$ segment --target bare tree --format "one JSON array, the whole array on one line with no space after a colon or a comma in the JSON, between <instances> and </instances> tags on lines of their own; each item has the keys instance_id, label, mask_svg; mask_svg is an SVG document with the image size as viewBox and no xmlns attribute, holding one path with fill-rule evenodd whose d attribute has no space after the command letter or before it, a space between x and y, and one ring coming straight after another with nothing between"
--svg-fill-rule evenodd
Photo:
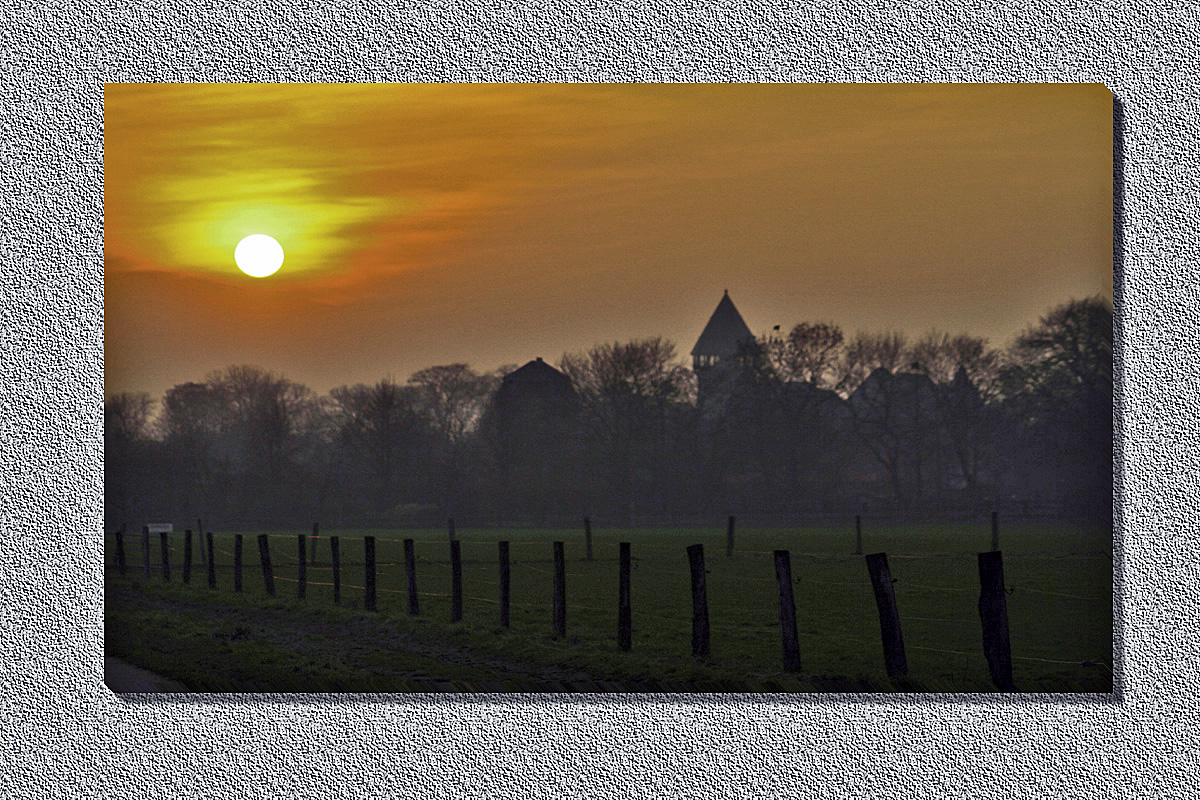
<instances>
[{"instance_id":1,"label":"bare tree","mask_svg":"<svg viewBox=\"0 0 1200 800\"><path fill-rule=\"evenodd\" d=\"M208 425L212 414L217 420L216 450L227 465L225 490L252 523L275 524L300 514L309 503L302 493L308 464L320 448L319 436L322 426L319 402L311 390L279 375L257 367L239 365L211 373L203 385L188 387L187 395L194 403L191 418Z\"/></svg>"},{"instance_id":2,"label":"bare tree","mask_svg":"<svg viewBox=\"0 0 1200 800\"><path fill-rule=\"evenodd\" d=\"M236 488L232 471L236 458L237 446L230 435L231 413L225 390L207 383L190 382L174 386L166 392L156 426L163 443L161 455L163 478L169 489L171 506L188 517L202 514L211 519L225 517L233 507Z\"/></svg>"},{"instance_id":3,"label":"bare tree","mask_svg":"<svg viewBox=\"0 0 1200 800\"><path fill-rule=\"evenodd\" d=\"M122 393L108 397L104 403L105 503L106 524L113 525L123 524L140 511L144 511L150 490L152 432L151 419L154 402L147 393Z\"/></svg>"},{"instance_id":4,"label":"bare tree","mask_svg":"<svg viewBox=\"0 0 1200 800\"><path fill-rule=\"evenodd\" d=\"M104 405L104 430L106 439L116 443L143 441L151 437L151 419L155 402L147 393L119 393L106 399Z\"/></svg>"},{"instance_id":5,"label":"bare tree","mask_svg":"<svg viewBox=\"0 0 1200 800\"><path fill-rule=\"evenodd\" d=\"M948 384L955 380L957 373L961 370L986 400L992 400L1000 394L1000 368L1002 361L1001 352L989 347L986 339L965 334L952 335L939 331L930 331L911 347L912 371L923 372L938 384Z\"/></svg>"},{"instance_id":6,"label":"bare tree","mask_svg":"<svg viewBox=\"0 0 1200 800\"><path fill-rule=\"evenodd\" d=\"M452 444L459 442L474 429L482 415L488 400L498 383L498 378L493 374L479 374L470 369L468 365L459 363L424 369L410 376L409 383L418 387L425 411L434 430L448 442Z\"/></svg>"},{"instance_id":7,"label":"bare tree","mask_svg":"<svg viewBox=\"0 0 1200 800\"><path fill-rule=\"evenodd\" d=\"M884 369L891 373L902 371L909 367L913 361L912 349L906 336L899 332L881 333L858 332L845 346L840 360L836 366L837 379L835 387L838 392L847 395L852 392L875 370Z\"/></svg>"},{"instance_id":8,"label":"bare tree","mask_svg":"<svg viewBox=\"0 0 1200 800\"><path fill-rule=\"evenodd\" d=\"M1002 373L1007 416L1015 432L1009 457L1013 472L1027 477L1060 498L1078 514L1111 516L1112 506L1113 424L1113 311L1106 298L1096 297L1059 304L1014 342Z\"/></svg>"},{"instance_id":9,"label":"bare tree","mask_svg":"<svg viewBox=\"0 0 1200 800\"><path fill-rule=\"evenodd\" d=\"M661 503L667 482L663 476L668 464L665 454L669 446L669 433L677 419L679 407L692 402L695 395L695 376L686 366L676 361L675 347L670 341L657 337L624 343L601 344L579 354L564 354L559 367L570 379L582 402L589 424L590 437L607 466L606 475L610 501L616 504L628 520L638 496L652 491Z\"/></svg>"},{"instance_id":10,"label":"bare tree","mask_svg":"<svg viewBox=\"0 0 1200 800\"><path fill-rule=\"evenodd\" d=\"M378 512L398 502L398 487L402 477L410 487L419 481L415 472L416 452L427 445L426 427L421 417L420 389L415 386L402 386L387 378L372 385L341 386L333 389L330 394L333 423L352 463L365 465L370 487L368 493L374 510Z\"/></svg>"},{"instance_id":11,"label":"bare tree","mask_svg":"<svg viewBox=\"0 0 1200 800\"><path fill-rule=\"evenodd\" d=\"M929 462L937 457L940 417L936 388L928 376L916 373L893 373L883 367L875 369L856 389L849 399L855 433L884 470L896 501L903 509L909 509L922 501L932 477L937 473L931 471Z\"/></svg>"},{"instance_id":12,"label":"bare tree","mask_svg":"<svg viewBox=\"0 0 1200 800\"><path fill-rule=\"evenodd\" d=\"M1030 393L1055 402L1096 403L1111 405L1113 382L1113 310L1105 298L1096 298L1070 301L1055 308L1019 337L1012 348L1007 382L1011 391Z\"/></svg>"},{"instance_id":13,"label":"bare tree","mask_svg":"<svg viewBox=\"0 0 1200 800\"><path fill-rule=\"evenodd\" d=\"M776 377L785 382L803 381L823 389L833 388L836 381L836 366L843 357L845 346L844 334L839 327L831 323L813 323L803 322L798 324L783 338L766 336L759 338L759 350Z\"/></svg>"},{"instance_id":14,"label":"bare tree","mask_svg":"<svg viewBox=\"0 0 1200 800\"><path fill-rule=\"evenodd\" d=\"M297 454L303 444L303 435L318 424L316 395L308 388L274 373L253 366L232 366L208 376L207 382L225 396L244 462L249 469L263 472L269 484L278 485L288 460Z\"/></svg>"},{"instance_id":15,"label":"bare tree","mask_svg":"<svg viewBox=\"0 0 1200 800\"><path fill-rule=\"evenodd\" d=\"M686 366L676 361L676 351L673 343L660 337L655 337L623 343L600 344L580 354L563 354L559 368L571 378L577 391L585 398L615 400L626 397L638 403L657 403L682 402L691 399L694 386L690 373Z\"/></svg>"},{"instance_id":16,"label":"bare tree","mask_svg":"<svg viewBox=\"0 0 1200 800\"><path fill-rule=\"evenodd\" d=\"M966 490L973 492L979 487L982 471L990 464L995 464L996 438L1000 434L996 409L987 405L977 386L970 378L966 367L959 366L952 381L937 386L936 398L938 402L942 428Z\"/></svg>"},{"instance_id":17,"label":"bare tree","mask_svg":"<svg viewBox=\"0 0 1200 800\"><path fill-rule=\"evenodd\" d=\"M469 503L469 468L474 458L475 443L472 438L500 379L496 375L476 373L465 364L458 363L427 368L412 375L408 382L417 388L421 412L433 433L429 450L432 484L437 503L447 514L455 515Z\"/></svg>"},{"instance_id":18,"label":"bare tree","mask_svg":"<svg viewBox=\"0 0 1200 800\"><path fill-rule=\"evenodd\" d=\"M168 441L187 440L192 449L206 445L204 440L218 437L230 423L230 410L224 390L219 387L206 383L189 382L175 386L166 392L162 404L162 412L157 421L158 434Z\"/></svg>"}]
</instances>

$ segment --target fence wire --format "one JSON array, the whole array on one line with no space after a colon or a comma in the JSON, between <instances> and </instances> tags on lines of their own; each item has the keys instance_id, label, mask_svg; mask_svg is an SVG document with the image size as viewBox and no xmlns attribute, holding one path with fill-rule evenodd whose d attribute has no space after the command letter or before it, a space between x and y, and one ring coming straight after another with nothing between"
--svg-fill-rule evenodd
<instances>
[{"instance_id":1,"label":"fence wire","mask_svg":"<svg viewBox=\"0 0 1200 800\"><path fill-rule=\"evenodd\" d=\"M800 627L797 634L808 642L843 642L878 648L879 641L832 630L835 625L866 633L879 625L871 583L861 565L862 557L825 552L789 551ZM725 558L724 542L710 539L706 569L709 587L710 628L734 642L759 638L778 646L777 582L771 560L774 550L737 549L732 560ZM637 629L668 628L682 639L693 621L685 588L691 577L683 544L634 542L631 566L635 589L633 611ZM616 557L598 557L586 562L580 555L584 543L572 540L568 545L570 571L566 571L568 611L616 619ZM979 585L944 585L908 580L900 567L893 571L894 588L902 605L930 605L928 593L940 593L968 615L959 617L901 611L902 622L933 623L944 636L946 625L963 630L962 635L977 636L980 624L974 604ZM554 575L549 540L509 540L512 589L509 606L536 616L549 614L551 599L548 579L539 578L537 602L523 574ZM414 542L417 597L447 604L453 593L430 591L428 587L450 584L448 539L419 538ZM498 587L500 582L482 571L497 569L496 542L461 538L460 547L472 556L461 558L464 586ZM300 557L296 534L267 534L275 580L292 586L300 579L280 572L299 569ZM1025 580L1009 582L1010 604L1027 593L1087 603L1104 603L1104 596L1060 591L1093 586L1080 583L1066 584L1054 578L1052 586L1036 586ZM311 563L314 536L305 539L306 586L327 589L334 587L327 533L314 538L323 552ZM344 592L366 592L366 585L344 579L363 570L363 537L338 534L342 552L340 588ZM375 592L392 596L409 594L404 561L380 559L375 568ZM961 657L976 665L983 662L982 652L933 646L920 640L924 633L906 630L906 649ZM136 576L144 573L147 562L140 534L125 535L126 571ZM1069 666L1112 666L1103 658L1050 658L1014 652L1013 661ZM259 565L257 535L247 534L243 538L242 579L251 588ZM643 573L661 591L665 580L679 590L668 608L645 601L646 586L639 586L636 576ZM193 586L205 586L207 538L193 533L191 575ZM213 533L215 569L223 574L233 569L232 533ZM924 560L928 563L953 559L974 562L968 553L898 553L887 557L905 563ZM744 593L755 586L760 607L734 607L720 595L729 583ZM580 596L579 583L599 579L613 599L611 605L597 605ZM167 539L172 581L178 583L182 563L182 533L173 533ZM1092 554L1024 553L1009 557L1017 561L1089 560ZM162 573L161 539L151 534L148 561L152 573ZM464 589L462 601L499 607L501 600ZM407 539L376 536L376 549L387 552ZM592 541L593 552L608 555L618 544L611 541ZM830 573L861 568L859 580L840 580ZM117 559L108 536L106 567L113 572ZM820 620L806 612L829 604Z\"/></svg>"}]
</instances>

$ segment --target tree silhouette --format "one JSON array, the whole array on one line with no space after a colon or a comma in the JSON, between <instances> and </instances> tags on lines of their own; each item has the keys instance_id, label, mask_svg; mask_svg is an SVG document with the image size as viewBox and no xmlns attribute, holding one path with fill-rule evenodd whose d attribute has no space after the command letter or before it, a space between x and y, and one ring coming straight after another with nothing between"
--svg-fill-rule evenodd
<instances>
[{"instance_id":1,"label":"tree silhouette","mask_svg":"<svg viewBox=\"0 0 1200 800\"><path fill-rule=\"evenodd\" d=\"M1027 480L1022 487L1026 491L1044 490L1065 499L1076 513L1092 513L1096 507L1111 513L1113 448L1113 311L1105 298L1073 300L1056 307L1017 339L1002 375L1006 397L1005 410L1015 432L1008 460Z\"/></svg>"},{"instance_id":2,"label":"tree silhouette","mask_svg":"<svg viewBox=\"0 0 1200 800\"><path fill-rule=\"evenodd\" d=\"M387 378L374 384L337 387L330 392L332 422L339 442L346 452L339 463L351 468L357 482L344 486L345 490L367 497L372 511L379 514L400 502L403 496L414 500L414 490L425 481L419 454L428 449L430 434L427 422L422 416L422 400L418 386L402 386ZM408 487L408 492L401 492L401 483Z\"/></svg>"},{"instance_id":3,"label":"tree silhouette","mask_svg":"<svg viewBox=\"0 0 1200 800\"><path fill-rule=\"evenodd\" d=\"M839 392L847 395L853 391L876 369L884 369L892 373L902 371L911 365L913 357L908 338L902 333L877 333L859 332L845 346L840 360L836 365L837 373L836 388Z\"/></svg>"},{"instance_id":4,"label":"tree silhouette","mask_svg":"<svg viewBox=\"0 0 1200 800\"><path fill-rule=\"evenodd\" d=\"M963 334L953 335L939 331L931 331L915 343L909 351L909 357L918 371L929 376L935 383L948 384L955 380L960 370L976 389L986 398L995 399L1001 391L1000 380L1001 352L989 347L986 339Z\"/></svg>"},{"instance_id":5,"label":"tree silhouette","mask_svg":"<svg viewBox=\"0 0 1200 800\"><path fill-rule=\"evenodd\" d=\"M151 434L151 416L154 402L147 393L121 393L109 397L104 404L105 510L106 524L115 527L138 511L145 512L146 501L150 499L153 458Z\"/></svg>"},{"instance_id":6,"label":"tree silhouette","mask_svg":"<svg viewBox=\"0 0 1200 800\"><path fill-rule=\"evenodd\" d=\"M431 523L444 515L547 522L592 512L614 522L747 512L787 519L809 511L859 512L865 502L924 516L984 507L1049 508L1060 514L1097 517L1112 514L1112 307L1100 297L1056 305L1004 351L975 336L931 332L913 341L895 332L844 334L834 323L798 323L785 334L760 337L707 371L705 402L698 401L696 373L678 361L672 342L659 338L607 343L561 357L560 373L540 360L488 374L457 363L419 370L408 380L338 387L324 397L282 376L257 367L235 366L169 389L157 407L149 395L117 394L105 400L106 525L142 524L149 518L189 520L202 515L210 525L275 527L331 518L331 524Z\"/></svg>"},{"instance_id":7,"label":"tree silhouette","mask_svg":"<svg viewBox=\"0 0 1200 800\"><path fill-rule=\"evenodd\" d=\"M818 388L833 389L836 383L836 366L843 357L845 348L845 337L840 327L830 323L811 323L803 322L796 325L785 338L767 336L759 338L759 347L774 375L780 380L807 382Z\"/></svg>"},{"instance_id":8,"label":"tree silhouette","mask_svg":"<svg viewBox=\"0 0 1200 800\"><path fill-rule=\"evenodd\" d=\"M940 426L937 389L927 375L915 373L893 373L884 368L878 368L856 389L849 399L855 433L885 471L896 502L904 509L911 509L922 500L931 482L938 481L937 468Z\"/></svg>"},{"instance_id":9,"label":"tree silhouette","mask_svg":"<svg viewBox=\"0 0 1200 800\"><path fill-rule=\"evenodd\" d=\"M215 506L227 508L241 519L263 522L291 516L305 501L300 489L310 474L311 460L317 455L322 420L316 395L309 389L259 367L237 365L210 374L203 383L181 384L167 393L160 425L171 461L177 502L194 512Z\"/></svg>"},{"instance_id":10,"label":"tree silhouette","mask_svg":"<svg viewBox=\"0 0 1200 800\"><path fill-rule=\"evenodd\" d=\"M559 368L570 378L585 411L587 438L605 468L602 480L623 518L630 520L635 503L649 500L648 494L661 503L668 486L662 470L673 442L672 433L678 428L681 405L695 400L695 380L692 371L677 361L675 347L670 341L657 337L621 343L600 344L583 353L563 355Z\"/></svg>"},{"instance_id":11,"label":"tree silhouette","mask_svg":"<svg viewBox=\"0 0 1200 800\"><path fill-rule=\"evenodd\" d=\"M498 377L493 374L478 374L464 363L426 368L412 375L408 382L418 389L419 407L433 434L429 455L430 470L436 503L452 517L467 505L466 481L468 468L476 449L469 436L474 433L498 384Z\"/></svg>"}]
</instances>

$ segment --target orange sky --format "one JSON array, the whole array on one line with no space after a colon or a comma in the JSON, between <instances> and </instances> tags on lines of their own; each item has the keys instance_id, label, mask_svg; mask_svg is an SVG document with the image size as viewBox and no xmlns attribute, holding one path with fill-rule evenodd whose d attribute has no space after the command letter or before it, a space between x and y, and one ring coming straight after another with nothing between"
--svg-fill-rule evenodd
<instances>
[{"instance_id":1,"label":"orange sky","mask_svg":"<svg viewBox=\"0 0 1200 800\"><path fill-rule=\"evenodd\" d=\"M284 85L108 85L105 94L105 391L162 391L234 363L261 365L323 392L337 385L397 378L431 365L464 361L481 370L584 349L598 342L664 334L686 355L726 287L755 333L807 320L839 322L845 329L969 332L1003 344L1060 300L1112 292L1112 101L1100 85ZM251 232L273 235L287 252L282 270L264 280L245 276L233 264L234 245Z\"/></svg>"}]
</instances>

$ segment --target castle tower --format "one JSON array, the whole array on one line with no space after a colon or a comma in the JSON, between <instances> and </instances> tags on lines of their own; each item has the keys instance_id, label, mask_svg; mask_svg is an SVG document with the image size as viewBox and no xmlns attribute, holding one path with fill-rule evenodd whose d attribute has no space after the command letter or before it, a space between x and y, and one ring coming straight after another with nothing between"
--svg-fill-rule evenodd
<instances>
[{"instance_id":1,"label":"castle tower","mask_svg":"<svg viewBox=\"0 0 1200 800\"><path fill-rule=\"evenodd\" d=\"M709 320L692 351L693 369L697 376L701 401L709 394L722 375L738 363L738 357L746 347L754 342L755 338L730 298L727 290Z\"/></svg>"}]
</instances>

